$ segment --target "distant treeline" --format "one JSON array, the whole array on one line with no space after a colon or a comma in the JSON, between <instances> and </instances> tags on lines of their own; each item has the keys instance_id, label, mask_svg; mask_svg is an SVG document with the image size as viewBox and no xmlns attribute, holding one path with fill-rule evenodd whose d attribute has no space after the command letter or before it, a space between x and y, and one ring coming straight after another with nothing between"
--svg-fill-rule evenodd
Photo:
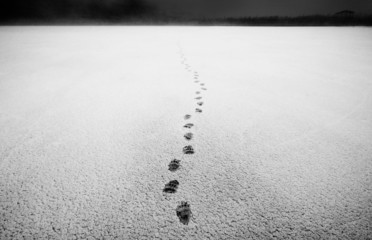
<instances>
[{"instance_id":1,"label":"distant treeline","mask_svg":"<svg viewBox=\"0 0 372 240\"><path fill-rule=\"evenodd\" d=\"M271 17L252 17L232 18L228 18L220 20L221 24L226 23L230 25L253 26L372 26L372 15L357 16L348 16L326 15L312 15L310 16L284 17L275 16ZM215 22L219 21L217 18Z\"/></svg>"},{"instance_id":2,"label":"distant treeline","mask_svg":"<svg viewBox=\"0 0 372 240\"><path fill-rule=\"evenodd\" d=\"M223 25L246 26L372 26L372 15L357 15L350 11L343 11L333 15L320 15L289 17L281 17L277 16L269 17L247 17L225 18L192 18L167 15L145 0L52 0L5 0L0 2L0 25L55 24L109 24L164 25Z\"/></svg>"},{"instance_id":3,"label":"distant treeline","mask_svg":"<svg viewBox=\"0 0 372 240\"><path fill-rule=\"evenodd\" d=\"M309 16L286 17L280 16L258 17L247 17L225 18L200 18L196 19L180 18L163 18L153 19L149 24L170 25L174 24L179 25L196 25L211 26L215 25L228 26L372 26L372 15L339 16L335 15L311 15Z\"/></svg>"},{"instance_id":4,"label":"distant treeline","mask_svg":"<svg viewBox=\"0 0 372 240\"><path fill-rule=\"evenodd\" d=\"M186 18L174 17L150 16L145 15L140 17L132 14L121 17L112 17L108 18L104 17L82 17L78 16L70 17L64 17L58 18L54 16L49 18L23 18L1 19L0 21L0 25L98 25L175 25L208 26L372 26L372 15L364 16L345 17L323 16L318 16L280 17L276 16L270 17L252 17L230 18Z\"/></svg>"}]
</instances>

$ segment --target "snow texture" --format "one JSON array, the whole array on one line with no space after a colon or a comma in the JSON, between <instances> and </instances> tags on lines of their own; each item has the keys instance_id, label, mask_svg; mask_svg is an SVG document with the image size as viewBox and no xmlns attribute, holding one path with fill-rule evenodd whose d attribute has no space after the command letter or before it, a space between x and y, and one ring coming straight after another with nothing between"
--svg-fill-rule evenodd
<instances>
[{"instance_id":1,"label":"snow texture","mask_svg":"<svg viewBox=\"0 0 372 240\"><path fill-rule=\"evenodd\" d=\"M372 28L188 27L107 27L103 26L41 27L0 27L0 239L371 239L372 205ZM179 222L176 209L183 200L191 206L192 216L187 226ZM175 194L163 193L164 184L176 179L180 184ZM175 158L181 160L181 167L172 173L167 165ZM200 95L204 103L201 114L194 112ZM196 153L187 155L181 152L186 145L191 145ZM195 137L188 142L183 135L191 131ZM195 124L191 129L182 127L187 123ZM185 114L193 115L188 121L184 119Z\"/></svg>"}]
</instances>

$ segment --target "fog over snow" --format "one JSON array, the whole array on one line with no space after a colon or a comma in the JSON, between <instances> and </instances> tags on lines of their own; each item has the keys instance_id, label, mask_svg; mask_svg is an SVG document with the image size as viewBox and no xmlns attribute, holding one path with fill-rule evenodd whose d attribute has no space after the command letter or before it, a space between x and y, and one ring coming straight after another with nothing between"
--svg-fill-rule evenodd
<instances>
[{"instance_id":1,"label":"fog over snow","mask_svg":"<svg viewBox=\"0 0 372 240\"><path fill-rule=\"evenodd\" d=\"M210 27L43 27L0 27L0 239L89 239L318 239L370 239L372 208L372 29L359 27L350 28ZM188 201L193 215L188 225L181 224L175 212L180 201ZM177 180L179 185L176 193L164 193L163 188L170 180ZM168 163L175 158L181 160L181 167L175 172L168 171ZM195 154L184 154L182 150L187 144L192 146ZM189 141L183 137L188 131L193 134ZM183 127L187 122L195 125L189 129ZM186 113L192 116L185 120Z\"/></svg>"}]
</instances>

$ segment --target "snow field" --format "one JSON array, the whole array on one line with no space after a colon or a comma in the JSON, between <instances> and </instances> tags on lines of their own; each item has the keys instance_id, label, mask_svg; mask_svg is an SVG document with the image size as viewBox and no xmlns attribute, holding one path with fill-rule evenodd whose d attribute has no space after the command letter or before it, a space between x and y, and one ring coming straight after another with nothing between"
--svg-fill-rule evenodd
<instances>
[{"instance_id":1,"label":"snow field","mask_svg":"<svg viewBox=\"0 0 372 240\"><path fill-rule=\"evenodd\" d=\"M265 239L371 239L372 133L371 64L372 32L370 28L276 28L202 27L0 27L0 239L42 239ZM175 212L180 200L189 202L194 216L188 225L181 224ZM180 183L175 194L163 193L164 184L175 179ZM195 123L193 140L187 141L183 136L188 130L182 127L187 122ZM168 164L173 158L182 159L181 168L175 172L168 171ZM195 92L200 90L203 100L202 113L194 113L198 103ZM208 90L203 92L193 81L194 70ZM190 155L182 154L182 147L192 145L196 152ZM179 46L187 59L189 72L180 61ZM184 119L185 114L191 114L189 121Z\"/></svg>"}]
</instances>

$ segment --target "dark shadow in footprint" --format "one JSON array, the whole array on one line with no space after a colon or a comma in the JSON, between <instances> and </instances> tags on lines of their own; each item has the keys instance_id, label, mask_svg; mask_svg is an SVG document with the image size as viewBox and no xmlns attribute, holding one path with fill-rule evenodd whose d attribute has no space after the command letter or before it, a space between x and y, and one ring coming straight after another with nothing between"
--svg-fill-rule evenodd
<instances>
[{"instance_id":1,"label":"dark shadow in footprint","mask_svg":"<svg viewBox=\"0 0 372 240\"><path fill-rule=\"evenodd\" d=\"M200 96L198 97L194 98L198 100L199 100L203 98Z\"/></svg>"},{"instance_id":2,"label":"dark shadow in footprint","mask_svg":"<svg viewBox=\"0 0 372 240\"><path fill-rule=\"evenodd\" d=\"M179 183L177 180L173 180L171 181L165 185L164 190L163 188L163 192L170 193L175 193L177 190Z\"/></svg>"},{"instance_id":3,"label":"dark shadow in footprint","mask_svg":"<svg viewBox=\"0 0 372 240\"><path fill-rule=\"evenodd\" d=\"M192 116L188 114L187 113L184 117L185 120L192 118L190 117Z\"/></svg>"},{"instance_id":4,"label":"dark shadow in footprint","mask_svg":"<svg viewBox=\"0 0 372 240\"><path fill-rule=\"evenodd\" d=\"M200 86L204 86L205 84L204 83L200 83Z\"/></svg>"},{"instance_id":5,"label":"dark shadow in footprint","mask_svg":"<svg viewBox=\"0 0 372 240\"><path fill-rule=\"evenodd\" d=\"M181 223L185 224L183 225L188 225L189 222L191 218L192 214L190 206L187 202L183 201L182 201L180 205L178 205L176 209L176 213Z\"/></svg>"},{"instance_id":6,"label":"dark shadow in footprint","mask_svg":"<svg viewBox=\"0 0 372 240\"><path fill-rule=\"evenodd\" d=\"M200 94L200 91L196 91L196 94Z\"/></svg>"},{"instance_id":7,"label":"dark shadow in footprint","mask_svg":"<svg viewBox=\"0 0 372 240\"><path fill-rule=\"evenodd\" d=\"M200 106L204 105L203 104L203 102L198 102L197 104Z\"/></svg>"},{"instance_id":8,"label":"dark shadow in footprint","mask_svg":"<svg viewBox=\"0 0 372 240\"><path fill-rule=\"evenodd\" d=\"M201 109L197 108L194 110L198 113L201 113L203 111Z\"/></svg>"},{"instance_id":9,"label":"dark shadow in footprint","mask_svg":"<svg viewBox=\"0 0 372 240\"><path fill-rule=\"evenodd\" d=\"M203 90L208 90L205 88L200 88Z\"/></svg>"},{"instance_id":10,"label":"dark shadow in footprint","mask_svg":"<svg viewBox=\"0 0 372 240\"><path fill-rule=\"evenodd\" d=\"M193 138L193 134L191 133L187 133L184 135L185 139L190 140Z\"/></svg>"},{"instance_id":11,"label":"dark shadow in footprint","mask_svg":"<svg viewBox=\"0 0 372 240\"><path fill-rule=\"evenodd\" d=\"M183 148L183 153L186 154L194 154L194 150L192 146L190 145L186 146Z\"/></svg>"},{"instance_id":12,"label":"dark shadow in footprint","mask_svg":"<svg viewBox=\"0 0 372 240\"><path fill-rule=\"evenodd\" d=\"M169 165L169 170L173 172L177 170L180 166L180 162L181 160L174 159L169 163L168 167Z\"/></svg>"},{"instance_id":13,"label":"dark shadow in footprint","mask_svg":"<svg viewBox=\"0 0 372 240\"><path fill-rule=\"evenodd\" d=\"M195 125L191 123L190 123L188 123L183 126L186 128L191 128Z\"/></svg>"}]
</instances>

